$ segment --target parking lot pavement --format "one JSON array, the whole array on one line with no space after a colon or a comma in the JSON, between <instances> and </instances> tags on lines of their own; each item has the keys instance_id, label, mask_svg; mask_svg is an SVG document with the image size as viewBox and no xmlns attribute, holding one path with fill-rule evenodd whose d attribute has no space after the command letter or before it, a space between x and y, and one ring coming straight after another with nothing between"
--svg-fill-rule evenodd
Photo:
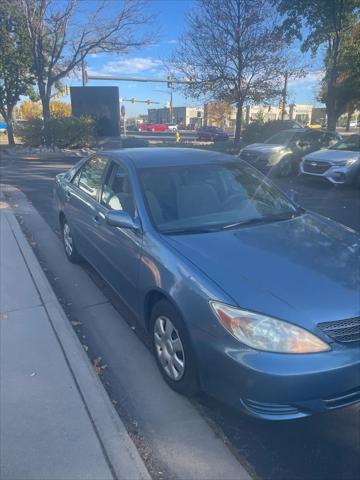
<instances>
[{"instance_id":1,"label":"parking lot pavement","mask_svg":"<svg viewBox=\"0 0 360 480\"><path fill-rule=\"evenodd\" d=\"M283 480L307 479L348 480L357 478L360 470L360 451L359 406L354 406L338 412L292 422L271 423L258 421L242 416L208 397L198 398L194 404L201 412L218 435L225 435L233 450L250 472L254 473L257 478ZM352 228L360 230L360 192L349 187L344 188L307 180L307 178L294 177L289 179L275 180L284 191L295 189L299 194L299 201L305 207L323 214ZM45 220L55 231L59 228L51 204L53 180L56 173L66 170L77 159L59 158L47 162L29 161L13 162L2 169L2 181L15 185L24 191ZM141 439L142 422L137 423L127 392L121 388L121 370L104 369L104 375L111 397L120 401L130 408L119 413L125 418L133 436ZM85 335L90 355L94 357L102 356L108 364L108 345L105 339L106 333L105 323L100 320L92 321L90 317L85 329L78 328L79 336ZM85 265L80 270L85 274L90 276L102 293L118 311L125 313L114 295L92 269ZM111 328L114 328L112 341L115 345L119 327L114 323ZM60 279L53 279L55 288ZM141 386L146 389L146 383Z\"/></svg>"}]
</instances>

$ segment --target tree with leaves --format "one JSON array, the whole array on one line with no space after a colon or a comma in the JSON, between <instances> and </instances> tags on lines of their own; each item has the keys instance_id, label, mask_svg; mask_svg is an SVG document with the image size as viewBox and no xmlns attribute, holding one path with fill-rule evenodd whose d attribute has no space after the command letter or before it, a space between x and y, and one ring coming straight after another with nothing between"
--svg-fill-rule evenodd
<instances>
[{"instance_id":1,"label":"tree with leaves","mask_svg":"<svg viewBox=\"0 0 360 480\"><path fill-rule=\"evenodd\" d=\"M274 9L267 0L197 0L195 8L187 15L187 28L179 43L179 47L172 56L171 61L177 71L194 81L185 89L187 94L196 98L205 98L211 101L226 102L237 107L235 139L239 141L241 130L244 103L263 102L281 93L282 76L288 68L284 54L284 40Z\"/></svg>"},{"instance_id":2,"label":"tree with leaves","mask_svg":"<svg viewBox=\"0 0 360 480\"><path fill-rule=\"evenodd\" d=\"M154 38L150 33L139 33L142 27L147 26L151 19L147 13L147 0L119 0L115 2L108 0L98 0L90 2L83 2L76 0L65 0L61 2L54 0L13 0L19 7L26 18L26 26L30 42L34 73L43 111L45 144L51 145L51 135L48 127L51 114L50 107L50 100L53 87L75 70L79 69L85 58L92 52L112 52L122 54L126 53L132 48L137 48L145 45Z\"/></svg>"},{"instance_id":3,"label":"tree with leaves","mask_svg":"<svg viewBox=\"0 0 360 480\"><path fill-rule=\"evenodd\" d=\"M337 78L334 88L333 93L335 92L335 105L334 105L336 120L341 115L347 112L348 114L347 130L349 130L349 125L352 113L360 106L360 21L353 28L350 35L345 38L340 48L338 67L339 72ZM328 87L328 79L326 74L324 80L323 78L319 99L326 104L330 101Z\"/></svg>"},{"instance_id":4,"label":"tree with leaves","mask_svg":"<svg viewBox=\"0 0 360 480\"><path fill-rule=\"evenodd\" d=\"M11 0L3 0L0 3L0 43L1 47L0 64L0 112L7 124L8 143L14 146L13 114L16 104L22 95L27 95L30 93L34 80L31 74L31 53L26 32L26 23L24 17Z\"/></svg>"},{"instance_id":5,"label":"tree with leaves","mask_svg":"<svg viewBox=\"0 0 360 480\"><path fill-rule=\"evenodd\" d=\"M322 85L323 95L327 111L327 126L329 130L335 130L337 120L340 114L338 103L344 90L337 88L343 75L344 47L358 19L360 4L360 0L272 0L281 15L285 16L283 28L289 40L297 38L303 42L301 48L303 52L309 51L314 57L320 48L325 48L325 56L324 60L325 74ZM349 63L348 70L353 67Z\"/></svg>"}]
</instances>

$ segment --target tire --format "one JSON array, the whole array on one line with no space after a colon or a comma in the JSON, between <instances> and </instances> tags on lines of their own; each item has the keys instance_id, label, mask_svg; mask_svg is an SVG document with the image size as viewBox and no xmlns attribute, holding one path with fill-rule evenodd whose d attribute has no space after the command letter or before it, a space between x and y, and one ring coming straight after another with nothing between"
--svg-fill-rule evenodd
<instances>
[{"instance_id":1,"label":"tire","mask_svg":"<svg viewBox=\"0 0 360 480\"><path fill-rule=\"evenodd\" d=\"M353 182L354 186L358 189L360 189L360 170L356 175Z\"/></svg>"},{"instance_id":2,"label":"tire","mask_svg":"<svg viewBox=\"0 0 360 480\"><path fill-rule=\"evenodd\" d=\"M284 157L279 163L277 169L277 176L285 178L285 177L289 177L293 172L293 165L292 158L290 157Z\"/></svg>"},{"instance_id":3,"label":"tire","mask_svg":"<svg viewBox=\"0 0 360 480\"><path fill-rule=\"evenodd\" d=\"M67 217L63 217L61 221L61 227L62 237L65 253L68 259L72 263L79 263L83 260L77 249L74 241L71 229L66 218Z\"/></svg>"},{"instance_id":4,"label":"tire","mask_svg":"<svg viewBox=\"0 0 360 480\"><path fill-rule=\"evenodd\" d=\"M152 341L153 352L160 372L166 383L176 392L188 396L192 396L200 392L195 358L188 333L184 324L179 314L174 306L166 300L161 300L152 308L150 323L150 329Z\"/></svg>"}]
</instances>

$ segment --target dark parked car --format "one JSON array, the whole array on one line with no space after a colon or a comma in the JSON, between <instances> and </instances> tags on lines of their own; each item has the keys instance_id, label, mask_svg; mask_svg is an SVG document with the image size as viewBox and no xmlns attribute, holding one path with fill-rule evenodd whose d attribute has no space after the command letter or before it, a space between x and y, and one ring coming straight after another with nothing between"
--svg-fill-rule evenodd
<instances>
[{"instance_id":1,"label":"dark parked car","mask_svg":"<svg viewBox=\"0 0 360 480\"><path fill-rule=\"evenodd\" d=\"M353 184L360 188L360 135L350 135L329 148L314 152L304 157L300 165L300 172L304 175L308 175L323 178L334 184Z\"/></svg>"},{"instance_id":2,"label":"dark parked car","mask_svg":"<svg viewBox=\"0 0 360 480\"><path fill-rule=\"evenodd\" d=\"M200 389L254 416L269 419L292 419L353 404L360 401L360 358L359 354L360 326L359 284L360 237L355 232L323 217L304 210L295 204L258 171L234 156L191 149L153 148L102 152L80 162L68 172L56 176L55 197L67 258L74 263L84 257L117 292L152 340L155 358L165 381L176 391L185 394L194 394Z\"/></svg>"},{"instance_id":3,"label":"dark parked car","mask_svg":"<svg viewBox=\"0 0 360 480\"><path fill-rule=\"evenodd\" d=\"M228 140L229 139L229 135L227 133L216 127L209 126L207 127L203 127L198 129L197 132L197 140L199 140L212 141L212 142Z\"/></svg>"},{"instance_id":4,"label":"dark parked car","mask_svg":"<svg viewBox=\"0 0 360 480\"><path fill-rule=\"evenodd\" d=\"M327 148L341 139L336 133L323 130L317 130L305 128L291 128L293 129L283 130L270 137L263 143L257 143L249 145L242 149L239 154L240 158L246 161L260 170L264 172L270 172L276 175L286 177L298 170L299 163L304 155L322 148Z\"/></svg>"}]
</instances>

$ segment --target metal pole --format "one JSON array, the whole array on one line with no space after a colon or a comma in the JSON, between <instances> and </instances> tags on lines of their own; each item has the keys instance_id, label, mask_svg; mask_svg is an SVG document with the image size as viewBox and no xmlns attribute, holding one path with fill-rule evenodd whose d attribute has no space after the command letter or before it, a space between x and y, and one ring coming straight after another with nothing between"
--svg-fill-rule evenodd
<instances>
[{"instance_id":1,"label":"metal pole","mask_svg":"<svg viewBox=\"0 0 360 480\"><path fill-rule=\"evenodd\" d=\"M285 72L284 79L284 86L282 94L282 105L281 120L284 120L285 116L286 107L287 95L288 74L288 72Z\"/></svg>"},{"instance_id":2,"label":"metal pole","mask_svg":"<svg viewBox=\"0 0 360 480\"><path fill-rule=\"evenodd\" d=\"M174 123L173 114L173 88L171 84L170 91L170 123Z\"/></svg>"},{"instance_id":3,"label":"metal pole","mask_svg":"<svg viewBox=\"0 0 360 480\"><path fill-rule=\"evenodd\" d=\"M81 61L82 77L82 83L83 87L86 86L87 81L86 80L86 76L87 76L85 68L85 64L84 59Z\"/></svg>"}]
</instances>

